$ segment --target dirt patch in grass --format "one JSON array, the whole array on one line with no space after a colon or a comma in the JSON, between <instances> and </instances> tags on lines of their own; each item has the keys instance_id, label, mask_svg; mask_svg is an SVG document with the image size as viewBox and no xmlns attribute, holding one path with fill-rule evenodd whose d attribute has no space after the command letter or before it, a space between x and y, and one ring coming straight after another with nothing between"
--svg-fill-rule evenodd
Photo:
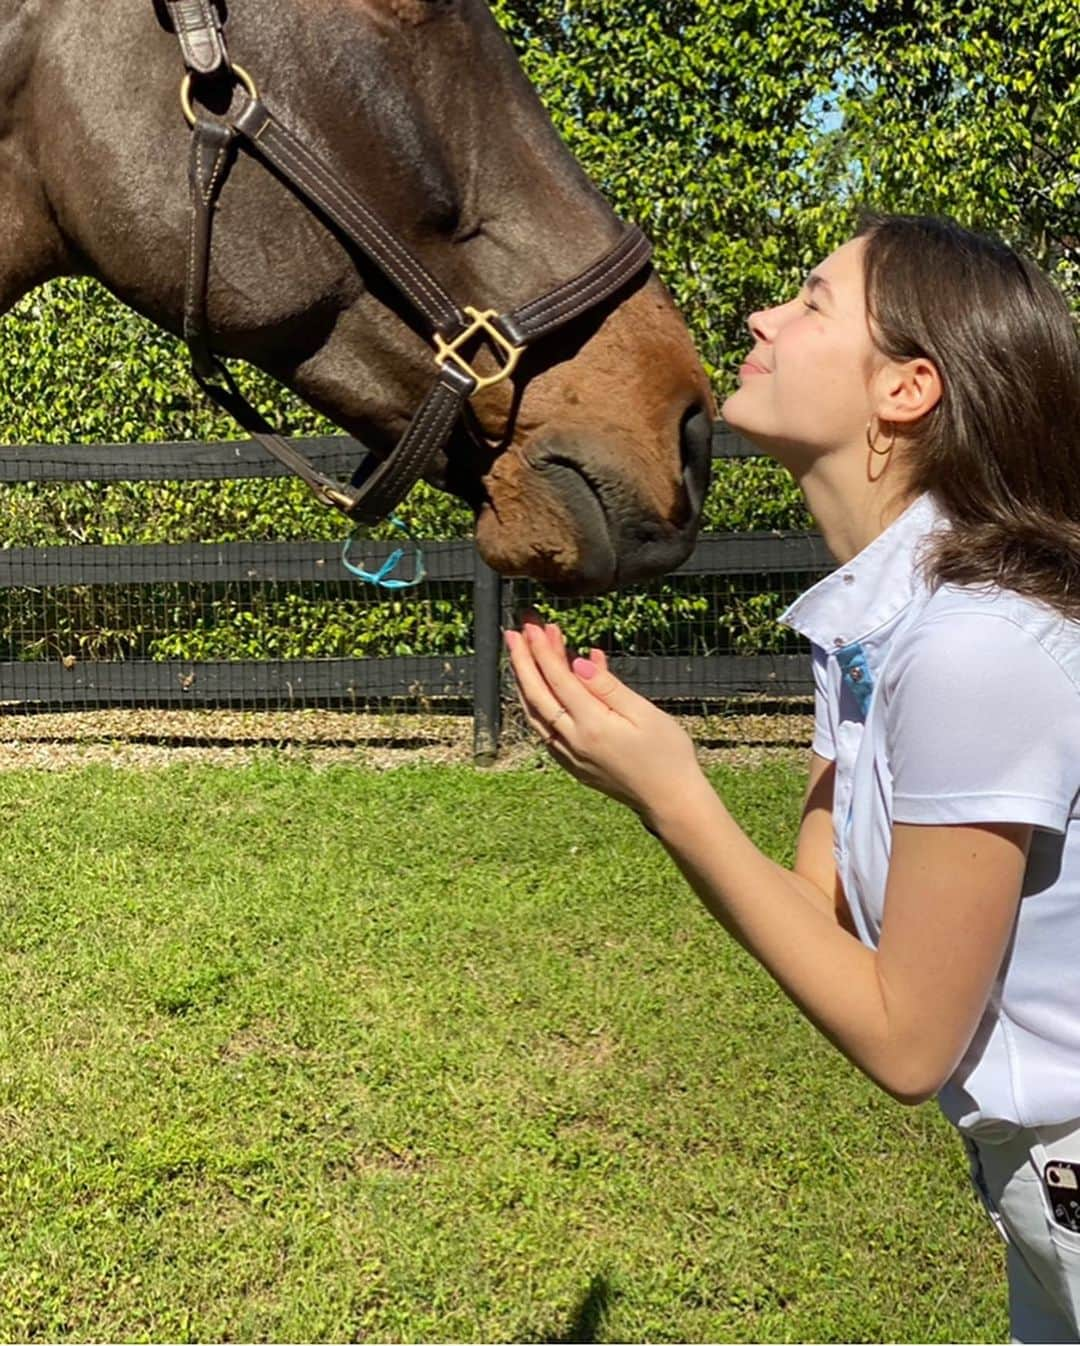
<instances>
[{"instance_id":1,"label":"dirt patch in grass","mask_svg":"<svg viewBox=\"0 0 1080 1346\"><path fill-rule=\"evenodd\" d=\"M0 718L0 771L22 769L63 770L101 763L123 768L151 769L186 763L242 766L268 754L303 760L314 766L353 764L380 770L418 764L467 764L474 759L473 719L467 715L402 713L378 714L316 710L261 712L121 709L32 715L9 713ZM804 763L812 732L812 719L804 702L757 711L737 709L716 714L679 716L707 764L754 766L777 760ZM543 759L544 753L514 710L508 712L496 769L517 769Z\"/></svg>"},{"instance_id":2,"label":"dirt patch in grass","mask_svg":"<svg viewBox=\"0 0 1080 1346\"><path fill-rule=\"evenodd\" d=\"M270 1019L263 1019L234 1033L219 1049L219 1058L228 1065L242 1063L252 1058L263 1058L270 1061L302 1061L310 1059L314 1054L311 1050L283 1040Z\"/></svg>"},{"instance_id":3,"label":"dirt patch in grass","mask_svg":"<svg viewBox=\"0 0 1080 1346\"><path fill-rule=\"evenodd\" d=\"M619 1044L612 1035L600 1029L595 1029L583 1040L575 1040L560 1034L551 1036L537 1051L537 1060L559 1077L570 1075L587 1075L607 1067L618 1054Z\"/></svg>"}]
</instances>

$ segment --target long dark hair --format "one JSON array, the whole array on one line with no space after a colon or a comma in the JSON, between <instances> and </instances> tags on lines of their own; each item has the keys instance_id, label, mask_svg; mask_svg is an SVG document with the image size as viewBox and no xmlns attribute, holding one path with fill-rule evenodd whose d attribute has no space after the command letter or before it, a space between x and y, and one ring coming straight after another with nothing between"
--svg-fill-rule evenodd
<instances>
[{"instance_id":1,"label":"long dark hair","mask_svg":"<svg viewBox=\"0 0 1080 1346\"><path fill-rule=\"evenodd\" d=\"M875 342L886 356L903 362L923 355L936 363L945 388L939 404L909 431L904 442L913 490L931 492L953 525L934 540L923 561L929 582L1002 587L1049 604L1065 616L1080 620L1080 345L1074 320L1062 295L1038 267L995 238L971 232L944 218L865 214L857 231L865 239L864 274L869 317Z\"/></svg>"}]
</instances>

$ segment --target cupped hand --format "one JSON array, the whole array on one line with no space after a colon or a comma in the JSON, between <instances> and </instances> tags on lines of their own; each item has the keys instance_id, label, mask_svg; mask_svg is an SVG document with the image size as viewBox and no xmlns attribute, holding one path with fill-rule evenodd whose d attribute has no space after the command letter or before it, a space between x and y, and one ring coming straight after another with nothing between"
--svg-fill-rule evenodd
<instances>
[{"instance_id":1,"label":"cupped hand","mask_svg":"<svg viewBox=\"0 0 1080 1346\"><path fill-rule=\"evenodd\" d=\"M569 659L562 634L557 625L527 618L521 632L507 630L505 637L522 706L529 724L542 739L553 757L579 781L633 808L650 824L683 795L689 783L703 779L692 741L677 721L611 675L601 651L592 651L589 659Z\"/></svg>"}]
</instances>

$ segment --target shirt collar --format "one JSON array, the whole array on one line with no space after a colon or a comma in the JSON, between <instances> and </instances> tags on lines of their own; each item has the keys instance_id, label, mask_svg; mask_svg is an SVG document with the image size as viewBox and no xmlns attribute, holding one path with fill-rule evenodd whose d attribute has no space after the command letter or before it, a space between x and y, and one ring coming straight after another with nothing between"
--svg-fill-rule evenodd
<instances>
[{"instance_id":1,"label":"shirt collar","mask_svg":"<svg viewBox=\"0 0 1080 1346\"><path fill-rule=\"evenodd\" d=\"M915 499L900 516L850 561L833 571L800 596L779 618L780 623L790 627L826 650L840 648L865 639L890 622L906 608L922 586L917 566L919 544L931 532L948 525L947 519L928 491Z\"/></svg>"}]
</instances>

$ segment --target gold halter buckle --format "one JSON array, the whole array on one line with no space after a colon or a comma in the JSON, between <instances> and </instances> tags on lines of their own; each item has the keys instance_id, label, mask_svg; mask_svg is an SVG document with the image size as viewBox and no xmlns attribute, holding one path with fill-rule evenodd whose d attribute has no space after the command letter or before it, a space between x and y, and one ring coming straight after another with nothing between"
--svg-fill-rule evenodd
<instances>
[{"instance_id":1,"label":"gold halter buckle","mask_svg":"<svg viewBox=\"0 0 1080 1346\"><path fill-rule=\"evenodd\" d=\"M471 306L464 306L463 313L472 320L470 326L450 342L445 341L439 334L435 335L436 349L435 362L441 370L450 360L475 382L474 393L496 385L513 374L526 347L513 345L492 322L499 316L496 310L479 311ZM490 337L506 361L496 373L486 376L480 375L460 352L460 348L481 334Z\"/></svg>"}]
</instances>

